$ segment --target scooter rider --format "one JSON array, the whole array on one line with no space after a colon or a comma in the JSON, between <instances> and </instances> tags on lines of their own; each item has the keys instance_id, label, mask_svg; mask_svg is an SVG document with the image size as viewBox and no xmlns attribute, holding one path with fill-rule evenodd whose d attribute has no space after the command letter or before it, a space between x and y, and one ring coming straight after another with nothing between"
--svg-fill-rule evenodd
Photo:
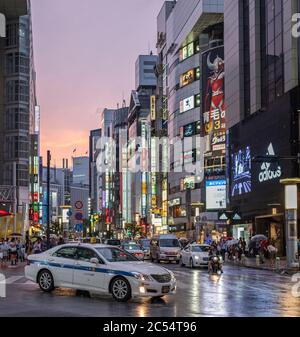
<instances>
[{"instance_id":1,"label":"scooter rider","mask_svg":"<svg viewBox=\"0 0 300 337\"><path fill-rule=\"evenodd\" d=\"M219 252L215 243L213 243L210 248L209 251L209 258L208 271L209 273L213 271L213 263L217 263L218 265L218 270L220 270L222 274L223 272L222 265L220 261ZM217 262L214 262L213 259L216 258L218 259Z\"/></svg>"}]
</instances>

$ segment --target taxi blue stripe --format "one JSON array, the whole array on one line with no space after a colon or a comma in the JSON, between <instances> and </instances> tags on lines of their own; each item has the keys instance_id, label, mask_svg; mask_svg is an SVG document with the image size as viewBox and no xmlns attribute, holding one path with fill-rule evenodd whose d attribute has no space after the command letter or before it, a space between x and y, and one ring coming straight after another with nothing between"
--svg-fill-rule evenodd
<instances>
[{"instance_id":1,"label":"taxi blue stripe","mask_svg":"<svg viewBox=\"0 0 300 337\"><path fill-rule=\"evenodd\" d=\"M45 266L55 267L65 269L72 269L88 271L96 272L101 273L105 273L119 275L124 276L135 277L132 273L124 271L108 269L104 268L93 268L89 267L65 264L44 261L34 260L30 260L30 263L35 264L39 264Z\"/></svg>"}]
</instances>

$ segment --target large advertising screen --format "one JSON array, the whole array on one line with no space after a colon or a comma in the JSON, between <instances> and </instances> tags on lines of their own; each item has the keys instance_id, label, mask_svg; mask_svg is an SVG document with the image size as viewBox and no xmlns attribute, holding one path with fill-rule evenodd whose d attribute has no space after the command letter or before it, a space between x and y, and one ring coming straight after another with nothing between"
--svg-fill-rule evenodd
<instances>
[{"instance_id":1,"label":"large advertising screen","mask_svg":"<svg viewBox=\"0 0 300 337\"><path fill-rule=\"evenodd\" d=\"M245 217L253 215L253 209L257 215L271 214L271 205L282 205L277 207L284 208L285 201L284 196L284 189L279 180L291 177L295 177L299 175L297 160L283 160L282 157L288 157L297 156L298 149L297 138L297 133L293 130L294 126L293 119L294 104L299 94L295 91L278 98L276 103L265 111L258 113L251 118L245 120L229 129L228 134L228 159L230 179L230 187L229 191L230 203L232 209L236 209ZM270 161L267 157L273 157Z\"/></svg>"},{"instance_id":2,"label":"large advertising screen","mask_svg":"<svg viewBox=\"0 0 300 337\"><path fill-rule=\"evenodd\" d=\"M232 197L243 194L251 192L251 151L249 145L245 148L241 149L237 152L232 155L232 182L231 195Z\"/></svg>"},{"instance_id":3,"label":"large advertising screen","mask_svg":"<svg viewBox=\"0 0 300 337\"><path fill-rule=\"evenodd\" d=\"M226 132L225 115L225 108L224 81L225 77L224 66L224 47L220 46L209 50L202 54L202 63L203 81L202 85L203 89L202 100L204 134L207 140L207 152L215 156L221 156L225 154L225 139ZM224 139L222 142L215 143L216 140L220 140Z\"/></svg>"},{"instance_id":4,"label":"large advertising screen","mask_svg":"<svg viewBox=\"0 0 300 337\"><path fill-rule=\"evenodd\" d=\"M215 210L226 209L226 180L220 179L222 180L210 180L206 181L206 209L209 210Z\"/></svg>"}]
</instances>

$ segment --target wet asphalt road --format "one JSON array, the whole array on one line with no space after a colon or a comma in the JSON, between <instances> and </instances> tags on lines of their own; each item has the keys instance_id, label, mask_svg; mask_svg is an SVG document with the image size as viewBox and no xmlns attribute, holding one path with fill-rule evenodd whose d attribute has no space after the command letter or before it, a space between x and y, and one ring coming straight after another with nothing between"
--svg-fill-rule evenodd
<instances>
[{"instance_id":1,"label":"wet asphalt road","mask_svg":"<svg viewBox=\"0 0 300 337\"><path fill-rule=\"evenodd\" d=\"M165 266L174 272L178 282L177 296L168 296L161 300L137 299L133 300L128 303L117 303L109 296L100 296L89 298L76 295L74 291L70 290L59 289L51 294L42 293L37 285L25 279L23 268L7 269L3 272L9 280L6 292L6 298L0 298L0 316L17 317L29 316L64 317L128 317L193 317L216 316L234 317L257 316L263 317L276 316L300 316L300 297L296 298L292 294L292 288L295 284L289 276L283 276L272 272L229 266L224 266L224 274L220 276L209 276L206 270L184 268L174 264ZM300 286L300 276L298 280Z\"/></svg>"}]
</instances>

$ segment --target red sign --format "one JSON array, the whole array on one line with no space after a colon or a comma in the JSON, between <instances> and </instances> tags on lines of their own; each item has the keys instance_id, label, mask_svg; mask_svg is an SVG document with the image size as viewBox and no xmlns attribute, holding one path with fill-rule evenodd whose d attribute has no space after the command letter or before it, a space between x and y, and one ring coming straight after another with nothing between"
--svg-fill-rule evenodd
<instances>
[{"instance_id":1,"label":"red sign","mask_svg":"<svg viewBox=\"0 0 300 337\"><path fill-rule=\"evenodd\" d=\"M33 219L34 222L37 223L39 222L39 213L38 212L34 212Z\"/></svg>"},{"instance_id":2,"label":"red sign","mask_svg":"<svg viewBox=\"0 0 300 337\"><path fill-rule=\"evenodd\" d=\"M3 210L0 210L0 217L10 216L12 214L8 212Z\"/></svg>"},{"instance_id":3,"label":"red sign","mask_svg":"<svg viewBox=\"0 0 300 337\"><path fill-rule=\"evenodd\" d=\"M35 192L34 195L34 202L38 202L38 192Z\"/></svg>"}]
</instances>

